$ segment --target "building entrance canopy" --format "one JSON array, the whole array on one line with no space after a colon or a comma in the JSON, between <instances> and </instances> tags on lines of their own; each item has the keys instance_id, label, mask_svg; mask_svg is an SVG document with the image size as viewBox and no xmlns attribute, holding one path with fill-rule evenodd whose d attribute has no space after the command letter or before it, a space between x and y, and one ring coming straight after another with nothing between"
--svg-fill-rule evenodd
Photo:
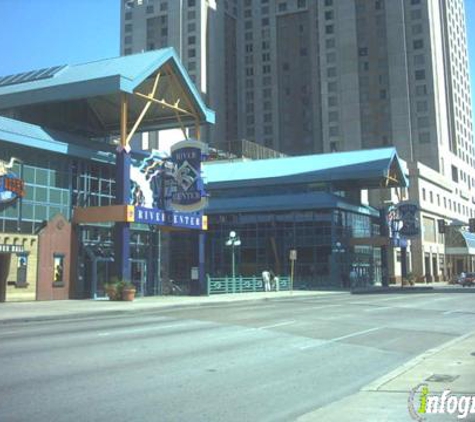
<instances>
[{"instance_id":1,"label":"building entrance canopy","mask_svg":"<svg viewBox=\"0 0 475 422\"><path fill-rule=\"evenodd\" d=\"M124 112L124 93L127 100L126 119L130 137L137 131L148 131L180 126L194 126L199 129L199 124L214 123L214 112L207 108L172 48L168 48L139 54L75 65L68 65L32 71L0 78L0 109L19 120L70 133L97 138L121 133L121 118Z\"/></svg>"},{"instance_id":2,"label":"building entrance canopy","mask_svg":"<svg viewBox=\"0 0 475 422\"><path fill-rule=\"evenodd\" d=\"M209 189L243 188L255 186L276 186L293 185L301 183L321 183L332 186L336 190L389 188L396 187L407 187L410 183L405 175L402 163L398 156L395 148L382 148L377 149L293 157L230 163L212 163L205 165L205 177Z\"/></svg>"},{"instance_id":3,"label":"building entrance canopy","mask_svg":"<svg viewBox=\"0 0 475 422\"><path fill-rule=\"evenodd\" d=\"M459 230L454 230L446 239L446 255L475 255L475 233Z\"/></svg>"}]
</instances>

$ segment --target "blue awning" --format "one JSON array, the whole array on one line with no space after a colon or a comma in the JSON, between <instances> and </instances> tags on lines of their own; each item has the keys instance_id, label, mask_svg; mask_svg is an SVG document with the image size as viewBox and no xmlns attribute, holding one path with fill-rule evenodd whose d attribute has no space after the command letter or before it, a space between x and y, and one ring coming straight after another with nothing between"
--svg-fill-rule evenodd
<instances>
[{"instance_id":1,"label":"blue awning","mask_svg":"<svg viewBox=\"0 0 475 422\"><path fill-rule=\"evenodd\" d=\"M461 230L455 230L451 235L446 237L446 255L475 255L475 234L467 231Z\"/></svg>"},{"instance_id":2,"label":"blue awning","mask_svg":"<svg viewBox=\"0 0 475 422\"><path fill-rule=\"evenodd\" d=\"M208 207L206 209L206 214L210 215L215 214L265 212L272 210L273 212L286 211L320 210L329 209L338 209L350 211L364 215L379 216L379 212L371 207L354 205L349 203L342 197L326 192L314 192L314 193L279 195L262 196L249 198L250 197L216 198L211 195Z\"/></svg>"},{"instance_id":3,"label":"blue awning","mask_svg":"<svg viewBox=\"0 0 475 422\"><path fill-rule=\"evenodd\" d=\"M405 174L403 163L399 158L395 148L374 149L315 155L269 159L251 161L206 163L204 167L204 176L209 190L217 189L266 186L287 184L310 183L321 182L330 184L336 188L341 190L401 187L407 187L410 183Z\"/></svg>"},{"instance_id":4,"label":"blue awning","mask_svg":"<svg viewBox=\"0 0 475 422\"><path fill-rule=\"evenodd\" d=\"M173 48L166 48L159 50L96 61L82 64L58 66L50 69L43 69L10 76L0 77L0 106L1 114L24 121L69 132L79 133L90 137L118 133L120 129L120 107L122 94L129 94L129 119L131 126L140 114L147 100L131 94L149 94L152 90L156 75L161 73L155 98L176 106L178 111L154 103L140 126L140 132L177 126L177 112L184 126L208 123L214 124L215 112L206 107L197 89L189 77Z\"/></svg>"},{"instance_id":5,"label":"blue awning","mask_svg":"<svg viewBox=\"0 0 475 422\"><path fill-rule=\"evenodd\" d=\"M5 142L30 148L38 149L54 153L98 161L111 164L115 162L115 155L111 146L107 152L106 145L102 146L103 151L93 148L88 148L84 146L92 143L86 138L58 131L45 129L39 126L0 116L0 142Z\"/></svg>"}]
</instances>

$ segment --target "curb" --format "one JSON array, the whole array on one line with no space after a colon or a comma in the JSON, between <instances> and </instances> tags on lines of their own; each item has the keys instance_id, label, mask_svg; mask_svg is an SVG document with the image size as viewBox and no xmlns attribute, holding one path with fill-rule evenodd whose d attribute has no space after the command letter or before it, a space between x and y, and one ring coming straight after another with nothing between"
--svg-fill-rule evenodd
<instances>
[{"instance_id":1,"label":"curb","mask_svg":"<svg viewBox=\"0 0 475 422\"><path fill-rule=\"evenodd\" d=\"M426 286L414 287L408 286L403 288L399 287L388 287L380 288L376 287L372 288L364 288L352 290L351 294L359 295L370 294L424 294L432 293L436 294L441 293L459 293L464 294L475 293L475 289L458 287L438 287Z\"/></svg>"},{"instance_id":2,"label":"curb","mask_svg":"<svg viewBox=\"0 0 475 422\"><path fill-rule=\"evenodd\" d=\"M283 301L290 300L301 297L321 297L332 296L343 292L337 292L323 295L317 291L313 294L299 295L292 296L290 292L286 296L246 298L238 298L230 300L223 299L219 300L205 301L211 296L203 296L203 301L196 302L172 303L161 303L142 308L118 309L103 309L99 311L93 309L82 312L59 312L53 315L48 315L28 316L0 319L0 325L12 323L45 322L59 320L70 320L87 319L104 316L119 316L131 313L153 313L165 309L196 307L203 307L211 305L218 305L264 301Z\"/></svg>"},{"instance_id":3,"label":"curb","mask_svg":"<svg viewBox=\"0 0 475 422\"><path fill-rule=\"evenodd\" d=\"M442 351L465 340L470 337L475 335L475 331L473 331L451 340L437 347L430 349L407 362L385 375L363 387L360 391L365 392L381 392L380 388L391 381L410 370L425 360Z\"/></svg>"}]
</instances>

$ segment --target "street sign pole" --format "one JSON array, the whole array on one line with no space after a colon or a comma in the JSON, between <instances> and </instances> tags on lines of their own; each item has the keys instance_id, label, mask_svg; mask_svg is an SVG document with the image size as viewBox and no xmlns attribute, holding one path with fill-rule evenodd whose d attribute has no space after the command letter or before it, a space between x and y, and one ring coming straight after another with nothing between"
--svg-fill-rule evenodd
<instances>
[{"instance_id":1,"label":"street sign pole","mask_svg":"<svg viewBox=\"0 0 475 422\"><path fill-rule=\"evenodd\" d=\"M290 291L292 294L293 290L294 272L294 270L295 262L297 258L297 250L293 249L290 250L289 258L291 262L291 266L290 285Z\"/></svg>"}]
</instances>

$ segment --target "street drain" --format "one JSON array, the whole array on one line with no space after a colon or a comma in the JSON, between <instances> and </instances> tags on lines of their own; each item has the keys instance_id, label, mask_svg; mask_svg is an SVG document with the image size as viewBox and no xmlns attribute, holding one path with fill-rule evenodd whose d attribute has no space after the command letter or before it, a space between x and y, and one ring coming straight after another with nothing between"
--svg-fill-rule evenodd
<instances>
[{"instance_id":1,"label":"street drain","mask_svg":"<svg viewBox=\"0 0 475 422\"><path fill-rule=\"evenodd\" d=\"M459 378L459 375L454 375L456 376L451 375L441 374L433 374L433 375L426 379L426 381L431 382L451 382Z\"/></svg>"}]
</instances>

